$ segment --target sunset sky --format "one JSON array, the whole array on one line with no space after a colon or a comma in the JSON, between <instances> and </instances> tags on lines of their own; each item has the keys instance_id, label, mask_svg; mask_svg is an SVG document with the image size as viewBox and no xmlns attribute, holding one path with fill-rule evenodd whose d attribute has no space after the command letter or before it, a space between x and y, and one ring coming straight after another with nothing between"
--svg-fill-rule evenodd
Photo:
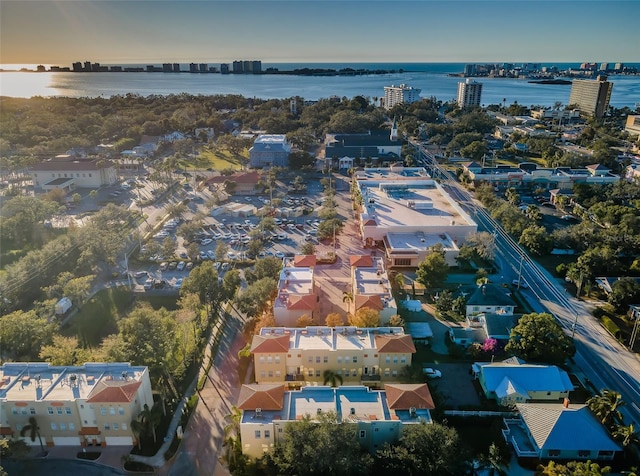
<instances>
[{"instance_id":1,"label":"sunset sky","mask_svg":"<svg viewBox=\"0 0 640 476\"><path fill-rule=\"evenodd\" d=\"M305 0L289 1L161 1L157 0L119 1L21 1L1 0L0 5L0 64L55 64L68 67L72 62L88 60L105 64L180 62L227 62L237 59L258 59L264 62L432 62L529 61L563 62L602 61L640 62L640 1L619 1L506 0L498 1L430 1L363 0L359 1Z\"/></svg>"}]
</instances>

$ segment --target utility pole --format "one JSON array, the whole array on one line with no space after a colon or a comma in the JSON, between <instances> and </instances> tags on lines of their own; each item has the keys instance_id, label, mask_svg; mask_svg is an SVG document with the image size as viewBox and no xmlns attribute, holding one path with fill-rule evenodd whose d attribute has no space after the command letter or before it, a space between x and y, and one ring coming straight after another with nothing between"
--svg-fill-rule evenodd
<instances>
[{"instance_id":1,"label":"utility pole","mask_svg":"<svg viewBox=\"0 0 640 476\"><path fill-rule=\"evenodd\" d=\"M518 275L517 290L521 289L520 288L522 276L522 271L524 259L524 256L521 256L521 258L519 270Z\"/></svg>"}]
</instances>

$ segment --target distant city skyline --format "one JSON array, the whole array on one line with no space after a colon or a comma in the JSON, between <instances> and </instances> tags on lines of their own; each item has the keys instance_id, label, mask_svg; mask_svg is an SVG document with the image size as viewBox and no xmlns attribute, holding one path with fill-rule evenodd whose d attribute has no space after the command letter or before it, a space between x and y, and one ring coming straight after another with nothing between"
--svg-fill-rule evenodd
<instances>
[{"instance_id":1,"label":"distant city skyline","mask_svg":"<svg viewBox=\"0 0 640 476\"><path fill-rule=\"evenodd\" d=\"M322 0L300 1L162 1L158 0L138 1L25 1L3 0L0 4L0 64L49 64L69 66L76 61L90 61L111 64L230 62L236 59L260 60L264 63L389 62L640 62L640 34L637 24L640 13L640 2L632 0L622 1L501 0L345 1Z\"/></svg>"}]
</instances>

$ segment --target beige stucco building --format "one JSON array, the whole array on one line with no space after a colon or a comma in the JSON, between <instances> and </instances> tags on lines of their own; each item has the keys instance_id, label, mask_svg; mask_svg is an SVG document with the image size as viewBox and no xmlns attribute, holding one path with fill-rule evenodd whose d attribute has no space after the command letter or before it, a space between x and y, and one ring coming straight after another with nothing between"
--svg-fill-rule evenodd
<instances>
[{"instance_id":1,"label":"beige stucco building","mask_svg":"<svg viewBox=\"0 0 640 476\"><path fill-rule=\"evenodd\" d=\"M285 266L280 273L277 296L274 302L273 310L275 323L279 326L295 326L298 319L304 315L308 316L312 319L317 316L319 305L319 298L314 277L314 266L297 266ZM315 263L315 258L313 257L313 263Z\"/></svg>"},{"instance_id":2,"label":"beige stucco building","mask_svg":"<svg viewBox=\"0 0 640 476\"><path fill-rule=\"evenodd\" d=\"M258 335L254 336L251 345L251 350L254 359L255 379L256 383L284 383L296 387L308 384L323 384L324 372L328 370L340 376L345 384L363 384L375 386L381 382L396 381L404 367L410 366L416 349L411 336L405 333L402 327L357 328L348 326L340 327L311 326L304 328L263 328Z\"/></svg>"},{"instance_id":3,"label":"beige stucco building","mask_svg":"<svg viewBox=\"0 0 640 476\"><path fill-rule=\"evenodd\" d=\"M381 325L386 325L392 316L398 313L397 305L395 300L391 291L391 284L387 273L384 267L384 260L381 258L374 258L369 255L355 256L350 256L351 272L352 300L348 301L349 309L349 313L353 314L361 308L370 308L379 312Z\"/></svg>"},{"instance_id":4,"label":"beige stucco building","mask_svg":"<svg viewBox=\"0 0 640 476\"><path fill-rule=\"evenodd\" d=\"M29 422L30 417L36 418L42 443L48 446L65 445L80 446L94 445L105 446L118 445L131 446L135 444L135 437L130 428L130 422L137 417L146 404L151 408L154 404L147 366L132 366L128 363L87 363L81 366L52 366L46 362L29 363L5 363L0 369L0 435L7 438L22 439L29 445L40 445L39 440L31 441L29 435L21 437L20 432Z\"/></svg>"},{"instance_id":5,"label":"beige stucco building","mask_svg":"<svg viewBox=\"0 0 640 476\"><path fill-rule=\"evenodd\" d=\"M102 186L111 185L117 181L117 174L113 162L109 160L80 158L69 155L60 155L32 167L30 173L36 191L47 191L57 188L64 188L71 190L78 188L91 188L96 189Z\"/></svg>"},{"instance_id":6,"label":"beige stucco building","mask_svg":"<svg viewBox=\"0 0 640 476\"><path fill-rule=\"evenodd\" d=\"M365 386L342 386L335 388L323 386L311 386L288 392L282 384L268 384L242 385L237 406L243 411L240 426L243 454L255 458L261 457L286 437L286 425L295 424L303 419L316 420L323 414L330 414L336 416L336 424L347 424L356 426L355 437L363 448L374 452L386 443L396 441L401 437L403 428L408 425L432 422L430 412L435 406L428 387L424 384L385 384L383 390L373 390Z\"/></svg>"}]
</instances>

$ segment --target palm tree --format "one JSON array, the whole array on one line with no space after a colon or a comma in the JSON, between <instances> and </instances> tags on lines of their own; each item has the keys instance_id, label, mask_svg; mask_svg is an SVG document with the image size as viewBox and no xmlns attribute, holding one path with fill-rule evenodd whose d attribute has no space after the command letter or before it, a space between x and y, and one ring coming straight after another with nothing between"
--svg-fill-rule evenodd
<instances>
[{"instance_id":1,"label":"palm tree","mask_svg":"<svg viewBox=\"0 0 640 476\"><path fill-rule=\"evenodd\" d=\"M148 405L144 404L143 410L139 414L138 418L142 424L146 434L150 429L155 443L157 439L156 432L156 427L160 422L160 415L157 410L155 406L150 409Z\"/></svg>"},{"instance_id":2,"label":"palm tree","mask_svg":"<svg viewBox=\"0 0 640 476\"><path fill-rule=\"evenodd\" d=\"M638 434L636 432L633 424L629 424L628 426L622 425L617 425L615 429L612 434L613 438L619 441L623 446L623 447L627 448L631 445L636 444L640 441Z\"/></svg>"},{"instance_id":3,"label":"palm tree","mask_svg":"<svg viewBox=\"0 0 640 476\"><path fill-rule=\"evenodd\" d=\"M35 442L36 435L38 437L39 443L41 447L41 451L44 455L45 452L40 433L39 432L39 427L35 417L31 416L29 419L29 424L23 427L20 432L20 437L24 437L27 432L30 432L30 438L32 442Z\"/></svg>"},{"instance_id":4,"label":"palm tree","mask_svg":"<svg viewBox=\"0 0 640 476\"><path fill-rule=\"evenodd\" d=\"M615 417L618 421L622 421L622 416L618 408L624 406L625 404L620 393L609 389L603 389L600 395L595 395L587 401L587 405L597 418L607 427L611 427L612 421Z\"/></svg>"},{"instance_id":5,"label":"palm tree","mask_svg":"<svg viewBox=\"0 0 640 476\"><path fill-rule=\"evenodd\" d=\"M242 446L240 432L240 424L242 417L242 411L234 405L232 408L232 413L226 416L225 418L229 423L224 428L224 433L225 437L223 441L223 447L225 450L221 459L231 467L234 466L238 459L242 454Z\"/></svg>"},{"instance_id":6,"label":"palm tree","mask_svg":"<svg viewBox=\"0 0 640 476\"><path fill-rule=\"evenodd\" d=\"M130 422L131 433L132 432L136 438L137 442L138 450L141 450L141 438L144 432L144 425L137 419L135 419Z\"/></svg>"},{"instance_id":7,"label":"palm tree","mask_svg":"<svg viewBox=\"0 0 640 476\"><path fill-rule=\"evenodd\" d=\"M348 314L350 307L350 303L352 303L354 299L354 297L352 293L348 291L343 291L343 303L346 303L346 310Z\"/></svg>"},{"instance_id":8,"label":"palm tree","mask_svg":"<svg viewBox=\"0 0 640 476\"><path fill-rule=\"evenodd\" d=\"M489 469L490 476L494 476L496 473L500 476L506 476L508 473L504 470L504 466L508 467L509 463L501 452L499 447L494 443L492 443L489 448L488 455L481 455L481 462L484 467Z\"/></svg>"},{"instance_id":9,"label":"palm tree","mask_svg":"<svg viewBox=\"0 0 640 476\"><path fill-rule=\"evenodd\" d=\"M323 385L327 385L329 382L331 387L337 387L343 384L343 377L336 373L328 369L323 372Z\"/></svg>"}]
</instances>

